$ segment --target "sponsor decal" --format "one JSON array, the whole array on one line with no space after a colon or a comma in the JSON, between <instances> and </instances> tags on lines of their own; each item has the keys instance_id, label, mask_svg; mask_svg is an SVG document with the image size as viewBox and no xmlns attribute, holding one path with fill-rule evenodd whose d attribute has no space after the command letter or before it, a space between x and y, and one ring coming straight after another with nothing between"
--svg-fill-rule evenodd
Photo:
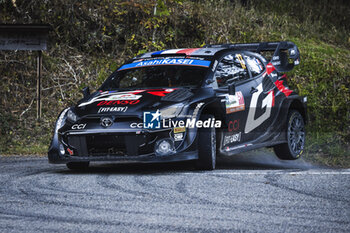
<instances>
[{"instance_id":1,"label":"sponsor decal","mask_svg":"<svg viewBox=\"0 0 350 233\"><path fill-rule=\"evenodd\" d=\"M210 63L210 61L204 60L186 59L180 58L166 58L164 59L159 59L144 61L135 62L123 65L119 70L119 71L127 69L142 67L152 66L161 65L185 65L196 66L209 67Z\"/></svg>"},{"instance_id":2,"label":"sponsor decal","mask_svg":"<svg viewBox=\"0 0 350 233\"><path fill-rule=\"evenodd\" d=\"M137 62L135 65L135 67L145 66L156 65L174 65L172 64L181 65L186 64L190 65L191 64L196 60L190 59L167 58L165 59L158 59L149 61L145 61Z\"/></svg>"},{"instance_id":3,"label":"sponsor decal","mask_svg":"<svg viewBox=\"0 0 350 233\"><path fill-rule=\"evenodd\" d=\"M183 133L177 133L179 134L174 134L174 139L175 141L179 141L183 140L183 135L184 137Z\"/></svg>"},{"instance_id":4,"label":"sponsor decal","mask_svg":"<svg viewBox=\"0 0 350 233\"><path fill-rule=\"evenodd\" d=\"M142 97L141 95L127 94L124 94L120 95L115 95L111 96L108 100L136 100Z\"/></svg>"},{"instance_id":5,"label":"sponsor decal","mask_svg":"<svg viewBox=\"0 0 350 233\"><path fill-rule=\"evenodd\" d=\"M221 121L219 120L215 120L215 118L210 118L204 121L200 120L195 121L197 120L194 118L190 119L182 120L176 120L164 121L163 119L163 128L174 128L178 127L195 128L195 127L200 128L220 128L221 126Z\"/></svg>"},{"instance_id":6,"label":"sponsor decal","mask_svg":"<svg viewBox=\"0 0 350 233\"><path fill-rule=\"evenodd\" d=\"M144 124L144 128L157 129L159 129L161 125L160 122L160 118L161 114L159 110L155 111L157 112L144 112L144 120L143 118Z\"/></svg>"},{"instance_id":7,"label":"sponsor decal","mask_svg":"<svg viewBox=\"0 0 350 233\"><path fill-rule=\"evenodd\" d=\"M234 94L236 95L230 95L226 94L225 96L226 114L230 114L235 112L242 111L245 109L244 97L241 91L239 91Z\"/></svg>"},{"instance_id":8,"label":"sponsor decal","mask_svg":"<svg viewBox=\"0 0 350 233\"><path fill-rule=\"evenodd\" d=\"M276 78L278 75L274 72L270 74L272 78Z\"/></svg>"},{"instance_id":9,"label":"sponsor decal","mask_svg":"<svg viewBox=\"0 0 350 233\"><path fill-rule=\"evenodd\" d=\"M201 128L221 128L221 126L222 122L219 120L215 120L215 118L211 118L204 121L200 120L196 120L196 118L189 118L185 120L171 120L163 119L161 122L161 114L159 110L155 111L157 112L144 112L144 116L143 123L131 123L130 126L132 128L158 129L162 127L163 128L196 128L194 127ZM175 130L174 129L174 133L179 131L176 131L179 129ZM181 129L180 131L185 130L186 129Z\"/></svg>"},{"instance_id":10,"label":"sponsor decal","mask_svg":"<svg viewBox=\"0 0 350 233\"><path fill-rule=\"evenodd\" d=\"M273 66L277 66L282 64L281 63L280 61L274 61L272 62L271 62Z\"/></svg>"},{"instance_id":11,"label":"sponsor decal","mask_svg":"<svg viewBox=\"0 0 350 233\"><path fill-rule=\"evenodd\" d=\"M113 112L126 112L128 108L127 106L125 107L100 107L97 113Z\"/></svg>"},{"instance_id":12,"label":"sponsor decal","mask_svg":"<svg viewBox=\"0 0 350 233\"><path fill-rule=\"evenodd\" d=\"M179 133L185 132L186 130L186 128L184 127L176 127L173 129L174 133L174 134Z\"/></svg>"},{"instance_id":13,"label":"sponsor decal","mask_svg":"<svg viewBox=\"0 0 350 233\"><path fill-rule=\"evenodd\" d=\"M97 106L105 106L122 105L134 105L139 103L141 101L139 100L119 100L115 101L102 101L97 104Z\"/></svg>"},{"instance_id":14,"label":"sponsor decal","mask_svg":"<svg viewBox=\"0 0 350 233\"><path fill-rule=\"evenodd\" d=\"M75 130L78 129L81 130L79 129L84 129L86 126L86 124L75 124L70 128Z\"/></svg>"},{"instance_id":15,"label":"sponsor decal","mask_svg":"<svg viewBox=\"0 0 350 233\"><path fill-rule=\"evenodd\" d=\"M143 128L144 123L134 123L136 122L130 124L131 129L132 128ZM139 131L135 133L141 132Z\"/></svg>"},{"instance_id":16,"label":"sponsor decal","mask_svg":"<svg viewBox=\"0 0 350 233\"><path fill-rule=\"evenodd\" d=\"M78 107L80 107L88 105L95 102L99 102L104 101L108 102L113 101L118 101L126 100L130 101L133 100L137 100L141 98L143 96L141 95L137 95L137 94L142 92L145 90L134 90L136 91L120 92L110 91L102 92L96 97L95 97L88 101L80 104Z\"/></svg>"},{"instance_id":17,"label":"sponsor decal","mask_svg":"<svg viewBox=\"0 0 350 233\"><path fill-rule=\"evenodd\" d=\"M274 56L273 55L271 64L274 66L282 65L281 64L280 57L278 56Z\"/></svg>"},{"instance_id":18,"label":"sponsor decal","mask_svg":"<svg viewBox=\"0 0 350 233\"><path fill-rule=\"evenodd\" d=\"M224 138L224 144L223 144L224 146L228 144L230 144L236 142L240 142L241 138L241 132L233 134L229 135L226 135Z\"/></svg>"},{"instance_id":19,"label":"sponsor decal","mask_svg":"<svg viewBox=\"0 0 350 233\"><path fill-rule=\"evenodd\" d=\"M228 128L228 130L229 132L236 131L239 129L240 125L240 121L238 118L237 120L231 121L229 121Z\"/></svg>"},{"instance_id":20,"label":"sponsor decal","mask_svg":"<svg viewBox=\"0 0 350 233\"><path fill-rule=\"evenodd\" d=\"M261 108L266 108L265 112L259 117L255 119L255 115L257 106L257 102L259 97L263 92L262 82L261 84L259 84L257 88L257 92L253 93L252 97L248 114L247 121L244 132L247 133L251 132L254 129L260 125L270 117L271 113L271 109L273 105L274 99L274 94L273 92L269 92L267 96L262 100L262 104Z\"/></svg>"}]
</instances>

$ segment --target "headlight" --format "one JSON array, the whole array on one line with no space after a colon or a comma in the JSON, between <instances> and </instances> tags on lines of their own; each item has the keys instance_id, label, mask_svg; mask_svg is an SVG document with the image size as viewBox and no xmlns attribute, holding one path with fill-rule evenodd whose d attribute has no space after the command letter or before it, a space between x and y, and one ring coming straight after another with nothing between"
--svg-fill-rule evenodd
<instances>
[{"instance_id":1,"label":"headlight","mask_svg":"<svg viewBox=\"0 0 350 233\"><path fill-rule=\"evenodd\" d=\"M61 128L63 126L65 119L66 112L70 109L68 108L64 110L63 110L58 119L56 125L55 132L57 133L59 128Z\"/></svg>"},{"instance_id":2,"label":"headlight","mask_svg":"<svg viewBox=\"0 0 350 233\"><path fill-rule=\"evenodd\" d=\"M63 145L63 144L60 143L59 148L60 154L63 155L65 154L65 149Z\"/></svg>"},{"instance_id":3,"label":"headlight","mask_svg":"<svg viewBox=\"0 0 350 233\"><path fill-rule=\"evenodd\" d=\"M174 104L176 105L172 105L169 107L164 108L160 110L162 119L166 119L176 117L181 113L184 107L184 104Z\"/></svg>"},{"instance_id":4,"label":"headlight","mask_svg":"<svg viewBox=\"0 0 350 233\"><path fill-rule=\"evenodd\" d=\"M67 119L71 122L73 123L77 121L78 118L76 114L70 109L69 108L67 115Z\"/></svg>"}]
</instances>

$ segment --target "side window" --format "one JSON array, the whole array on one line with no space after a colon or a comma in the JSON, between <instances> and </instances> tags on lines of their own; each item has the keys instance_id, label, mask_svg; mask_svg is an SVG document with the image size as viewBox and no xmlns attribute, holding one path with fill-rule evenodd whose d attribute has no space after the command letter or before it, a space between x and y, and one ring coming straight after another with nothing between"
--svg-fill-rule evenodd
<instances>
[{"instance_id":1,"label":"side window","mask_svg":"<svg viewBox=\"0 0 350 233\"><path fill-rule=\"evenodd\" d=\"M238 54L230 54L224 57L219 63L216 69L214 76L216 78L218 85L218 87L224 87L235 81L248 79L249 75L247 70L247 66L241 54L237 53Z\"/></svg>"},{"instance_id":2,"label":"side window","mask_svg":"<svg viewBox=\"0 0 350 233\"><path fill-rule=\"evenodd\" d=\"M244 57L248 65L248 67L253 77L254 77L262 73L264 69L263 63L257 58L253 56L250 56L244 55Z\"/></svg>"}]
</instances>

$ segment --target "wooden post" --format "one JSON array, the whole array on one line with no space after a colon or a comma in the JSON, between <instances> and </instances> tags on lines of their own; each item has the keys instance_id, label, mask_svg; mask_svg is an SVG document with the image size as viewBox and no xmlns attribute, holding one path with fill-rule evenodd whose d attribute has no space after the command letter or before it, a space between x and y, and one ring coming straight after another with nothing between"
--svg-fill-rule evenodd
<instances>
[{"instance_id":1,"label":"wooden post","mask_svg":"<svg viewBox=\"0 0 350 233\"><path fill-rule=\"evenodd\" d=\"M37 64L37 98L37 120L39 121L41 118L41 81L42 63L42 51L40 50L38 51Z\"/></svg>"}]
</instances>

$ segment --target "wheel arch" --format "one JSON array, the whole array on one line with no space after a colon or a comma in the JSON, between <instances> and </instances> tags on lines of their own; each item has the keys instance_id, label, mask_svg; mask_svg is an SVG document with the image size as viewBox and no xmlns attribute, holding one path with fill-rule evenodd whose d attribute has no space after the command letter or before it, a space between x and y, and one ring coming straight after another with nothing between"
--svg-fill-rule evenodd
<instances>
[{"instance_id":1,"label":"wheel arch","mask_svg":"<svg viewBox=\"0 0 350 233\"><path fill-rule=\"evenodd\" d=\"M200 114L201 115L207 115L205 114L213 115L215 119L216 120L220 120L221 122L221 128L217 128L216 131L216 139L217 155L220 155L220 151L221 143L223 135L223 129L226 128L227 128L226 121L226 113L220 106L221 102L217 100L212 102L211 102L206 105L205 106L202 110Z\"/></svg>"},{"instance_id":2,"label":"wheel arch","mask_svg":"<svg viewBox=\"0 0 350 233\"><path fill-rule=\"evenodd\" d=\"M220 106L220 102L218 101L215 101L211 102L206 105L205 105L200 114L201 115L205 114L209 114L214 116L216 120L221 120L222 124L226 123L225 122L225 116L222 109L218 106Z\"/></svg>"},{"instance_id":3,"label":"wheel arch","mask_svg":"<svg viewBox=\"0 0 350 233\"><path fill-rule=\"evenodd\" d=\"M290 110L295 110L299 112L302 116L304 120L305 125L308 122L307 115L306 107L304 103L299 99L293 99L290 104L289 107L288 112L292 111Z\"/></svg>"}]
</instances>

